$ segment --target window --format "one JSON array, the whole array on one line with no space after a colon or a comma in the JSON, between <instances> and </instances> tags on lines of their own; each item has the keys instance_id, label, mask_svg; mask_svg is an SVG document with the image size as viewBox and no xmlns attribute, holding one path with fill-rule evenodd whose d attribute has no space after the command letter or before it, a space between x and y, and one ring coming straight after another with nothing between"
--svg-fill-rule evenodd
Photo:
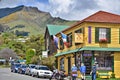
<instances>
[{"instance_id":1,"label":"window","mask_svg":"<svg viewBox=\"0 0 120 80\"><path fill-rule=\"evenodd\" d=\"M98 70L112 70L113 61L113 57L111 52L98 52L100 53L95 53L95 58L94 56L95 63L97 63Z\"/></svg>"},{"instance_id":2,"label":"window","mask_svg":"<svg viewBox=\"0 0 120 80\"><path fill-rule=\"evenodd\" d=\"M75 45L79 45L79 44L83 43L83 29L85 28L81 28L77 30L76 29L74 36L74 38L75 42L74 40L75 44Z\"/></svg>"},{"instance_id":3,"label":"window","mask_svg":"<svg viewBox=\"0 0 120 80\"><path fill-rule=\"evenodd\" d=\"M75 56L75 63L78 68L81 66L81 61L82 63L81 58L81 53L79 52L77 52Z\"/></svg>"},{"instance_id":4,"label":"window","mask_svg":"<svg viewBox=\"0 0 120 80\"><path fill-rule=\"evenodd\" d=\"M72 33L71 33L67 35L67 42L69 43L69 47L73 46L72 45Z\"/></svg>"},{"instance_id":5,"label":"window","mask_svg":"<svg viewBox=\"0 0 120 80\"><path fill-rule=\"evenodd\" d=\"M106 36L107 31L106 28L100 28L99 31L99 40L104 39L108 38Z\"/></svg>"},{"instance_id":6,"label":"window","mask_svg":"<svg viewBox=\"0 0 120 80\"><path fill-rule=\"evenodd\" d=\"M81 29L76 30L75 33L83 33L83 28L79 28Z\"/></svg>"},{"instance_id":7,"label":"window","mask_svg":"<svg viewBox=\"0 0 120 80\"><path fill-rule=\"evenodd\" d=\"M60 50L63 50L64 48L64 44L62 38L60 38Z\"/></svg>"},{"instance_id":8,"label":"window","mask_svg":"<svg viewBox=\"0 0 120 80\"><path fill-rule=\"evenodd\" d=\"M60 70L64 70L64 58L61 58L60 61Z\"/></svg>"},{"instance_id":9,"label":"window","mask_svg":"<svg viewBox=\"0 0 120 80\"><path fill-rule=\"evenodd\" d=\"M101 42L105 42L110 43L111 41L111 29L109 28L100 28L96 27L95 30L95 41L96 43Z\"/></svg>"}]
</instances>

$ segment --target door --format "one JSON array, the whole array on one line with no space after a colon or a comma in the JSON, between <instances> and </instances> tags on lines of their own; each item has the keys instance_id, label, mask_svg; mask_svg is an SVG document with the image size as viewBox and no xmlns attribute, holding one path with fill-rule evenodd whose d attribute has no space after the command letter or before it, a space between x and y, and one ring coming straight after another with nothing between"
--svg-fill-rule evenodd
<instances>
[{"instance_id":1,"label":"door","mask_svg":"<svg viewBox=\"0 0 120 80\"><path fill-rule=\"evenodd\" d=\"M86 67L86 74L90 74L91 70L92 62L92 54L83 54L83 60L84 64Z\"/></svg>"},{"instance_id":2,"label":"door","mask_svg":"<svg viewBox=\"0 0 120 80\"><path fill-rule=\"evenodd\" d=\"M70 73L71 69L71 57L68 57L68 75Z\"/></svg>"}]
</instances>

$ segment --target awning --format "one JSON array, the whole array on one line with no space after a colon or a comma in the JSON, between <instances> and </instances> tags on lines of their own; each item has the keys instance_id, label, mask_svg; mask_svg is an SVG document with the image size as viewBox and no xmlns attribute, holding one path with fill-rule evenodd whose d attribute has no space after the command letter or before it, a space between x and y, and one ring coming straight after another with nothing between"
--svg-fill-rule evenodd
<instances>
[{"instance_id":1,"label":"awning","mask_svg":"<svg viewBox=\"0 0 120 80\"><path fill-rule=\"evenodd\" d=\"M110 47L109 48L105 47L84 47L79 50L80 51L84 50L97 51L120 51L120 48Z\"/></svg>"},{"instance_id":2,"label":"awning","mask_svg":"<svg viewBox=\"0 0 120 80\"><path fill-rule=\"evenodd\" d=\"M71 50L64 52L57 53L55 56L58 57L56 56L60 56L72 53L77 52L81 49L79 48L77 49Z\"/></svg>"},{"instance_id":3,"label":"awning","mask_svg":"<svg viewBox=\"0 0 120 80\"><path fill-rule=\"evenodd\" d=\"M115 48L111 47L107 48L106 46L106 48L100 47L84 47L76 49L63 52L58 53L55 55L56 57L68 54L73 53L80 51L120 51L120 48L117 48L113 47Z\"/></svg>"}]
</instances>

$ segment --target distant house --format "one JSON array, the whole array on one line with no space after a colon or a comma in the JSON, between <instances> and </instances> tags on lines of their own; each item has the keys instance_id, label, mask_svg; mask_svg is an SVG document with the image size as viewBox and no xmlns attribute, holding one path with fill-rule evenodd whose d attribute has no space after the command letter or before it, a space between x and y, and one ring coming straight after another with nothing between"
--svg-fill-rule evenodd
<instances>
[{"instance_id":1,"label":"distant house","mask_svg":"<svg viewBox=\"0 0 120 80\"><path fill-rule=\"evenodd\" d=\"M53 40L54 35L63 30L69 27L70 26L60 25L47 25L46 28L44 37L45 41L45 50L48 51L48 56L54 54L52 53L56 53L57 52L57 48L54 42L54 38Z\"/></svg>"}]
</instances>

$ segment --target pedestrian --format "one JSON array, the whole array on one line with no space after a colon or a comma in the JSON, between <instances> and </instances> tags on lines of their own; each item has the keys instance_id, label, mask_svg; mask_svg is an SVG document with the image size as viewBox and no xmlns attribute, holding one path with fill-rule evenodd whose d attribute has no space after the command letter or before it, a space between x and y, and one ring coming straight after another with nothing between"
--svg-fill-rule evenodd
<instances>
[{"instance_id":1,"label":"pedestrian","mask_svg":"<svg viewBox=\"0 0 120 80\"><path fill-rule=\"evenodd\" d=\"M92 80L96 80L96 64L94 63L92 67L91 73L90 73L92 76Z\"/></svg>"},{"instance_id":2,"label":"pedestrian","mask_svg":"<svg viewBox=\"0 0 120 80\"><path fill-rule=\"evenodd\" d=\"M85 63L81 63L80 71L82 80L86 80L85 79L86 67L84 64Z\"/></svg>"},{"instance_id":3,"label":"pedestrian","mask_svg":"<svg viewBox=\"0 0 120 80\"><path fill-rule=\"evenodd\" d=\"M77 68L74 63L71 69L72 73L72 80L76 80L77 76Z\"/></svg>"}]
</instances>

